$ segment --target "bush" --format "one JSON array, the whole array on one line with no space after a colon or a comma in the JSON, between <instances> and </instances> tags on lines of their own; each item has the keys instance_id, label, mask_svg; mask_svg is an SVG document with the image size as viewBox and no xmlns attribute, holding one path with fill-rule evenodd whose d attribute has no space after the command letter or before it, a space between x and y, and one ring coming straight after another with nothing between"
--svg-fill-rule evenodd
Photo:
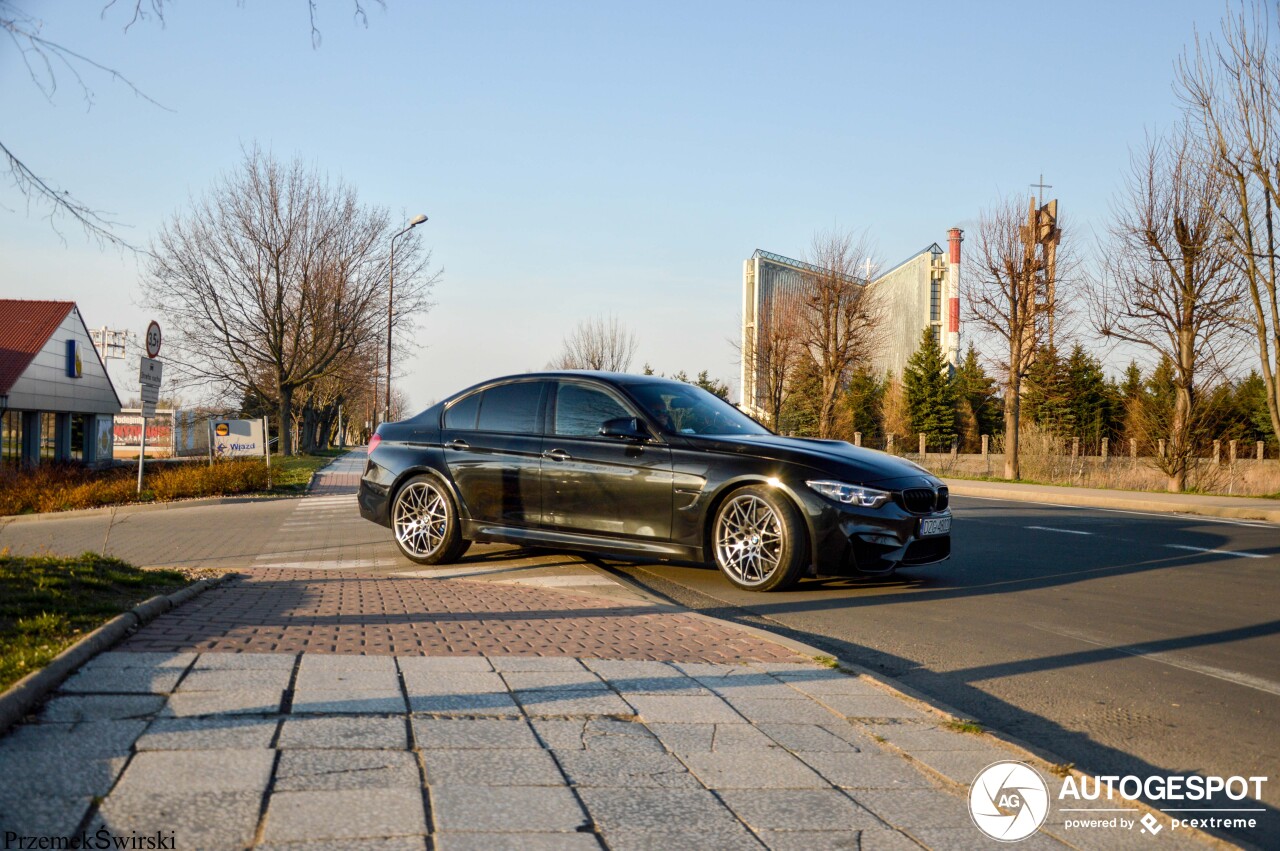
<instances>
[{"instance_id":1,"label":"bush","mask_svg":"<svg viewBox=\"0 0 1280 851\"><path fill-rule=\"evenodd\" d=\"M0 469L0 515L50 512L125 503L237 494L267 490L267 468L262 460L228 460L209 465L205 462L174 462L154 463L146 467L142 495L137 494L136 468L119 467L103 470L90 470L75 464L44 464L32 470Z\"/></svg>"}]
</instances>

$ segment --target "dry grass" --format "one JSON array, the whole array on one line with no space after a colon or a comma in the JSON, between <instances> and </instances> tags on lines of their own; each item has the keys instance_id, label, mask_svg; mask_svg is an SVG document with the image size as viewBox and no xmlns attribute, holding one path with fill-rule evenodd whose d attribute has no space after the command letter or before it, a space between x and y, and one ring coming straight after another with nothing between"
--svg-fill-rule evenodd
<instances>
[{"instance_id":1,"label":"dry grass","mask_svg":"<svg viewBox=\"0 0 1280 851\"><path fill-rule=\"evenodd\" d=\"M1022 435L1020 451L1021 481L1057 485L1155 492L1166 492L1167 478L1156 466L1156 459L1148 457L1131 458L1127 453L1106 459L1096 456L1071 456L1070 444L1062 445L1032 428ZM1252 457L1228 463L1224 445L1222 463L1215 464L1211 458L1197 458L1188 473L1186 492L1280 498L1280 462L1274 459L1256 460ZM929 454L922 464L935 474L946 477L1002 479L1004 458L998 440L989 456L967 455ZM907 457L919 461L917 453L908 452Z\"/></svg>"},{"instance_id":2,"label":"dry grass","mask_svg":"<svg viewBox=\"0 0 1280 851\"><path fill-rule=\"evenodd\" d=\"M211 466L204 462L164 463L146 467L142 495L137 494L136 467L120 467L98 471L90 471L74 465L45 464L32 470L16 470L8 467L0 471L0 515L39 513L125 503L237 494L266 490L267 472L264 462L255 460L222 461Z\"/></svg>"}]
</instances>

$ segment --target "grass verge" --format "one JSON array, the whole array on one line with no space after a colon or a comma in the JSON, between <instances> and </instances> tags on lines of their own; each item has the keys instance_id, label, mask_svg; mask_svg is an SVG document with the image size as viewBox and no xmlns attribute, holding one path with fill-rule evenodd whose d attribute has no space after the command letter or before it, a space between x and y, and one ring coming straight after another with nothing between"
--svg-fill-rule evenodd
<instances>
[{"instance_id":1,"label":"grass verge","mask_svg":"<svg viewBox=\"0 0 1280 851\"><path fill-rule=\"evenodd\" d=\"M164 570L141 570L122 561L87 552L77 557L19 557L0 552L0 691L44 665L84 635L150 597L171 593L191 581L180 572Z\"/></svg>"},{"instance_id":2,"label":"grass verge","mask_svg":"<svg viewBox=\"0 0 1280 851\"><path fill-rule=\"evenodd\" d=\"M314 473L332 461L334 457L344 453L341 451L328 451L318 454L272 457L271 467L272 492L287 493L299 493L305 491Z\"/></svg>"}]
</instances>

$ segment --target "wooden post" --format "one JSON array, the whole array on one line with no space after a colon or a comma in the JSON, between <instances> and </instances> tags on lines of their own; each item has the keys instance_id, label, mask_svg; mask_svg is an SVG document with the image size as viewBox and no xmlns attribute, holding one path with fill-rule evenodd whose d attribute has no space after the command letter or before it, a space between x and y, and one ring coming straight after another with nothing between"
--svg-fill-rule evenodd
<instances>
[{"instance_id":1,"label":"wooden post","mask_svg":"<svg viewBox=\"0 0 1280 851\"><path fill-rule=\"evenodd\" d=\"M1221 445L1222 441L1219 439L1213 440L1213 464L1216 466L1220 465L1221 461Z\"/></svg>"},{"instance_id":2,"label":"wooden post","mask_svg":"<svg viewBox=\"0 0 1280 851\"><path fill-rule=\"evenodd\" d=\"M1130 446L1130 458L1135 461L1137 457L1137 440L1132 438L1131 438L1129 442Z\"/></svg>"},{"instance_id":3,"label":"wooden post","mask_svg":"<svg viewBox=\"0 0 1280 851\"><path fill-rule=\"evenodd\" d=\"M927 447L926 446L927 435L923 433L918 434L919 451L922 461L926 456Z\"/></svg>"},{"instance_id":4,"label":"wooden post","mask_svg":"<svg viewBox=\"0 0 1280 851\"><path fill-rule=\"evenodd\" d=\"M950 454L953 461L957 460L958 454L958 438L953 438L951 446Z\"/></svg>"},{"instance_id":5,"label":"wooden post","mask_svg":"<svg viewBox=\"0 0 1280 851\"><path fill-rule=\"evenodd\" d=\"M1232 466L1236 465L1238 453L1238 444L1239 442L1236 438L1229 441L1229 462Z\"/></svg>"},{"instance_id":6,"label":"wooden post","mask_svg":"<svg viewBox=\"0 0 1280 851\"><path fill-rule=\"evenodd\" d=\"M854 432L854 445L860 447L862 446L862 432Z\"/></svg>"},{"instance_id":7,"label":"wooden post","mask_svg":"<svg viewBox=\"0 0 1280 851\"><path fill-rule=\"evenodd\" d=\"M887 435L886 452L892 454L894 450L894 442L895 436L892 432Z\"/></svg>"},{"instance_id":8,"label":"wooden post","mask_svg":"<svg viewBox=\"0 0 1280 851\"><path fill-rule=\"evenodd\" d=\"M1258 441L1256 444L1256 460L1260 461L1264 460L1265 445L1263 441Z\"/></svg>"},{"instance_id":9,"label":"wooden post","mask_svg":"<svg viewBox=\"0 0 1280 851\"><path fill-rule=\"evenodd\" d=\"M1103 437L1101 441L1101 455L1104 467L1107 463L1109 455L1109 438Z\"/></svg>"},{"instance_id":10,"label":"wooden post","mask_svg":"<svg viewBox=\"0 0 1280 851\"><path fill-rule=\"evenodd\" d=\"M986 475L990 477L990 458L989 454L990 440L990 435L983 434L981 437L981 450L986 470Z\"/></svg>"},{"instance_id":11,"label":"wooden post","mask_svg":"<svg viewBox=\"0 0 1280 851\"><path fill-rule=\"evenodd\" d=\"M1072 447L1071 456L1073 460L1079 457L1080 443L1080 437L1072 437Z\"/></svg>"}]
</instances>

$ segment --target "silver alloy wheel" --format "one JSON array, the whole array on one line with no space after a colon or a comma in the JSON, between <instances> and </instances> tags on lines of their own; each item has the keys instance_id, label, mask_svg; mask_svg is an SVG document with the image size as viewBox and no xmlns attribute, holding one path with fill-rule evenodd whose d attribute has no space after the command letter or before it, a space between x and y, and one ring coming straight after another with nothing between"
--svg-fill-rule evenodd
<instances>
[{"instance_id":1,"label":"silver alloy wheel","mask_svg":"<svg viewBox=\"0 0 1280 851\"><path fill-rule=\"evenodd\" d=\"M415 481L405 486L396 497L393 519L393 529L397 540L405 551L420 559L434 554L443 544L448 532L449 514L445 494L434 485L423 481Z\"/></svg>"},{"instance_id":2,"label":"silver alloy wheel","mask_svg":"<svg viewBox=\"0 0 1280 851\"><path fill-rule=\"evenodd\" d=\"M746 494L730 499L722 508L717 519L714 534L715 550L718 564L738 582L747 586L763 585L778 569L781 562L785 540L782 522L772 507L764 500L754 495Z\"/></svg>"}]
</instances>

